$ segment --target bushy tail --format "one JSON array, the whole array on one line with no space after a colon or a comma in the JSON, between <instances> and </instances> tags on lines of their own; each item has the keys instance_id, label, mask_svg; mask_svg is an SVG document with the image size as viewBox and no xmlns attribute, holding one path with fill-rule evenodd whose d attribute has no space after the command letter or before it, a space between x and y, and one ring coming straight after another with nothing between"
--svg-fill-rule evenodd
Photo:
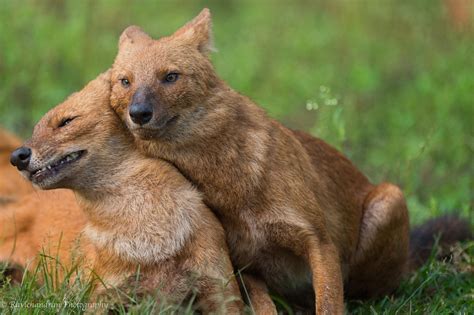
<instances>
[{"instance_id":1,"label":"bushy tail","mask_svg":"<svg viewBox=\"0 0 474 315\"><path fill-rule=\"evenodd\" d=\"M410 269L414 270L422 266L427 261L430 256L436 241L437 241L441 249L441 256L445 257L449 255L449 247L460 241L472 240L473 236L472 229L469 222L460 218L455 215L446 215L432 219L416 227L411 231L410 238Z\"/></svg>"}]
</instances>

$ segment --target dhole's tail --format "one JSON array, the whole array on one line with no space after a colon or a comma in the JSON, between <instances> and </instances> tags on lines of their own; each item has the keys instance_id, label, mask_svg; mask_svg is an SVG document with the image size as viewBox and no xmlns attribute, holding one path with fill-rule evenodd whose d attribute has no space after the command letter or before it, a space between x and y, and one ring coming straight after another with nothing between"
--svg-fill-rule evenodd
<instances>
[{"instance_id":1,"label":"dhole's tail","mask_svg":"<svg viewBox=\"0 0 474 315\"><path fill-rule=\"evenodd\" d=\"M431 254L433 248L438 237L438 244L441 248L442 256L446 257L449 253L449 247L459 241L471 240L473 237L472 229L469 222L460 218L455 215L447 215L432 219L416 227L411 231L410 238L410 270L414 270L421 266L427 261Z\"/></svg>"}]
</instances>

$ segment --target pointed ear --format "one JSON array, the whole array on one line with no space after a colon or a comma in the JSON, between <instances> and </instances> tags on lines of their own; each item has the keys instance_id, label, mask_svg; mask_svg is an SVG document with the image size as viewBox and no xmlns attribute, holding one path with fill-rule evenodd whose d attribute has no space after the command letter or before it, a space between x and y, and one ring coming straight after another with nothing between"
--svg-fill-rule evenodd
<instances>
[{"instance_id":1,"label":"pointed ear","mask_svg":"<svg viewBox=\"0 0 474 315\"><path fill-rule=\"evenodd\" d=\"M147 34L139 27L134 25L126 28L122 33L119 40L119 48L120 48L125 45L147 40L151 40L152 38Z\"/></svg>"},{"instance_id":2,"label":"pointed ear","mask_svg":"<svg viewBox=\"0 0 474 315\"><path fill-rule=\"evenodd\" d=\"M173 38L181 40L196 47L200 52L206 55L215 50L213 45L212 26L211 15L209 9L205 8L192 20L176 31L172 36Z\"/></svg>"}]
</instances>

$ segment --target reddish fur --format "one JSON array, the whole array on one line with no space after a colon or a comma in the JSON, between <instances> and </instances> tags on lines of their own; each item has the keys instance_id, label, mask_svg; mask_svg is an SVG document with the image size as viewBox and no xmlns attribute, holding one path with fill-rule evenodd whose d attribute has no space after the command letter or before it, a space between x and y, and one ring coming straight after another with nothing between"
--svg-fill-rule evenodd
<instances>
[{"instance_id":1,"label":"reddish fur","mask_svg":"<svg viewBox=\"0 0 474 315\"><path fill-rule=\"evenodd\" d=\"M58 253L59 258L67 267L71 266L71 249L76 248L87 276L91 268L107 286L128 287L140 266L139 293L152 293L161 288L160 296L171 302L179 302L190 295L193 287L197 289L198 308L206 312L229 313L240 313L243 307L237 282L232 276L233 270L228 254L223 229L213 214L202 202L199 194L185 178L170 164L160 160L147 158L136 151L131 135L123 127L121 122L109 106L110 93L108 77L105 73L46 114L36 126L32 137L25 145L31 148L33 153L29 168L22 172L42 189L67 188L74 190L40 191L1 209L0 224L4 242L0 248L0 258L25 267L28 260L34 260L41 248L51 246L51 253ZM87 150L83 157L42 181L31 177L31 172L77 150ZM68 126L59 127L61 120L77 116ZM102 294L106 288L97 283L96 294ZM102 107L101 115L97 114L97 107ZM62 242L58 250L58 243L62 233Z\"/></svg>"},{"instance_id":2,"label":"reddish fur","mask_svg":"<svg viewBox=\"0 0 474 315\"><path fill-rule=\"evenodd\" d=\"M217 76L207 55L212 45L210 12L205 9L199 16L172 35L155 41L137 27L126 28L120 39L119 51L112 69L112 106L135 136L139 148L148 155L170 161L204 193L206 204L215 211L224 226L234 265L265 281L270 288L296 304L311 305L316 295L316 309L319 314L343 313L343 282L347 292L353 296L375 296L387 293L396 287L405 268L408 254L408 216L404 198L399 188L390 184L372 185L362 173L344 156L322 141L300 132L293 132L269 117L252 101L234 91ZM128 114L128 106L137 99L142 102L152 102L154 107L154 118L142 127L132 122ZM164 83L163 78L170 72L177 72L181 77L174 83ZM125 78L131 83L125 88L120 81ZM275 312L274 308L269 305L268 312ZM362 271L377 270L377 273Z\"/></svg>"}]
</instances>

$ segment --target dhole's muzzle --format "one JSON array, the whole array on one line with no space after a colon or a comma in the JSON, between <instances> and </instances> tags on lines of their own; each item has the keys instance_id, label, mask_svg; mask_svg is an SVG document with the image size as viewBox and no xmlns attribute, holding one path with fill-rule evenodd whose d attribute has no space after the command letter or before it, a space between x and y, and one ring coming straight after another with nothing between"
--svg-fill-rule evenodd
<instances>
[{"instance_id":1,"label":"dhole's muzzle","mask_svg":"<svg viewBox=\"0 0 474 315\"><path fill-rule=\"evenodd\" d=\"M130 129L142 138L155 137L161 136L165 131L166 127L169 127L178 117L177 115L173 115L165 109L167 107L162 104L153 93L146 88L138 88L136 92L134 93L131 101L128 107L128 113L131 123Z\"/></svg>"},{"instance_id":2,"label":"dhole's muzzle","mask_svg":"<svg viewBox=\"0 0 474 315\"><path fill-rule=\"evenodd\" d=\"M66 175L64 171L76 162L80 160L85 154L87 150L80 150L74 151L64 154L45 154L43 157L38 151L27 146L23 146L14 151L11 155L11 164L16 167L29 181L43 189L47 189L54 188L54 185L57 183Z\"/></svg>"}]
</instances>

